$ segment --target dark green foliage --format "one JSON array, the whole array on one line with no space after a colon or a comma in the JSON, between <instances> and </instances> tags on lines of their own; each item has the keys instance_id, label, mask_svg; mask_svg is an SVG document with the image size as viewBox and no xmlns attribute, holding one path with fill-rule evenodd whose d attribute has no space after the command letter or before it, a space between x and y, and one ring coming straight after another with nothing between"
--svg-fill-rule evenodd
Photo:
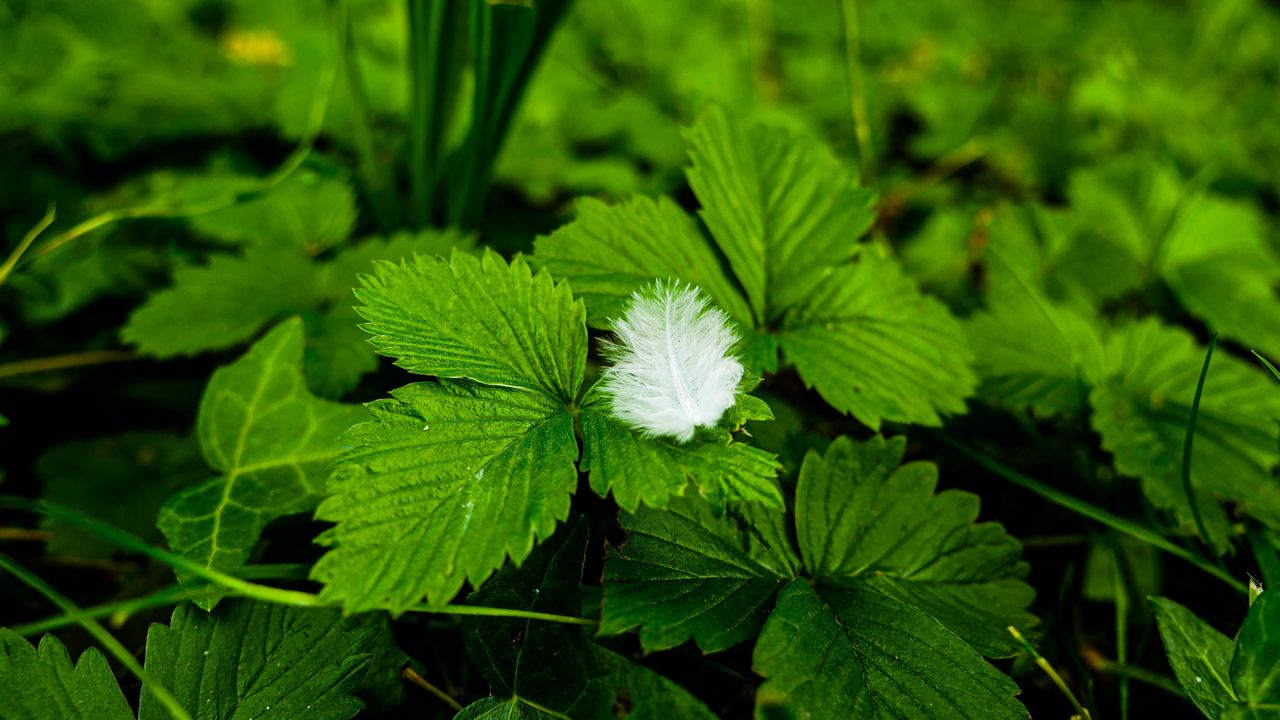
<instances>
[{"instance_id":1,"label":"dark green foliage","mask_svg":"<svg viewBox=\"0 0 1280 720\"><path fill-rule=\"evenodd\" d=\"M1263 0L917 0L307 0L285 3L244 0L0 0L0 602L0 719L501 718L600 720L1093 717L1280 718L1280 372L1280 122L1280 8ZM627 366L645 377L618 390Z\"/></svg>"},{"instance_id":2,"label":"dark green foliage","mask_svg":"<svg viewBox=\"0 0 1280 720\"><path fill-rule=\"evenodd\" d=\"M799 474L792 521L800 552L793 551L782 513L763 511L715 520L696 501L622 518L629 538L606 566L602 631L618 633L640 625L642 643L650 650L669 648L691 637L707 652L722 650L760 633L753 666L770 680L762 687L757 707L782 706L809 717L938 716L1021 717L1026 711L1013 699L1017 687L979 658L1007 656L1014 652L1005 625L1033 625L1036 619L1025 612L1034 592L1021 580L1026 573L1018 545L998 524L974 524L978 498L954 491L933 495L937 472L932 465L914 462L900 467L905 441L876 437L863 444L839 437L824 455L810 452Z\"/></svg>"}]
</instances>

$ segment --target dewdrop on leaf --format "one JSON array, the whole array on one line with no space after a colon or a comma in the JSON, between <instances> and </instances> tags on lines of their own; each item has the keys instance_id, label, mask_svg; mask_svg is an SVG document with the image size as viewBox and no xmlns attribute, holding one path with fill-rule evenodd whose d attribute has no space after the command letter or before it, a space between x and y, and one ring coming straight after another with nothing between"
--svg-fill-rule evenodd
<instances>
[{"instance_id":1,"label":"dewdrop on leaf","mask_svg":"<svg viewBox=\"0 0 1280 720\"><path fill-rule=\"evenodd\" d=\"M732 352L738 338L725 313L709 305L693 287L660 281L653 286L634 293L623 317L612 324L617 342L604 342L603 352L613 363L602 375L601 388L610 397L614 415L627 424L650 435L672 437L684 442L692 438L697 427L714 426L733 403L744 368Z\"/></svg>"}]
</instances>

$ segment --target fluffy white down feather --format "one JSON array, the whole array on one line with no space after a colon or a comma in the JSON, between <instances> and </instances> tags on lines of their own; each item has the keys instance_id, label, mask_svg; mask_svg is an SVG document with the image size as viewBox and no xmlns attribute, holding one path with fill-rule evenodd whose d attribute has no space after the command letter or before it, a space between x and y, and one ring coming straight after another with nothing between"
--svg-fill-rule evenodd
<instances>
[{"instance_id":1,"label":"fluffy white down feather","mask_svg":"<svg viewBox=\"0 0 1280 720\"><path fill-rule=\"evenodd\" d=\"M738 338L725 313L709 305L694 287L660 281L652 287L634 293L625 315L614 323L616 342L604 342L604 353L614 364L603 372L602 388L611 398L614 415L631 426L650 435L673 437L683 442L690 440L698 427L713 426L733 403L744 368L732 352Z\"/></svg>"}]
</instances>

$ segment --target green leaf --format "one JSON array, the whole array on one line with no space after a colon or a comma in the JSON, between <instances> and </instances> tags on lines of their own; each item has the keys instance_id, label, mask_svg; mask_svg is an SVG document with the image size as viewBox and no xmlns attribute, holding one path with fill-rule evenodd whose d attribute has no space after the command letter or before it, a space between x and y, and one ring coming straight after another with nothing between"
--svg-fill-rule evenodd
<instances>
[{"instance_id":1,"label":"green leaf","mask_svg":"<svg viewBox=\"0 0 1280 720\"><path fill-rule=\"evenodd\" d=\"M622 633L638 626L641 643L649 651L665 650L692 639L706 652L718 652L756 636L779 588L799 572L799 560L789 545L784 514L755 505L732 506L722 517L716 517L707 503L695 498L673 498L665 510L642 508L634 513L623 513L620 521L628 536L625 544L610 551L604 574L602 634Z\"/></svg>"},{"instance_id":2,"label":"green leaf","mask_svg":"<svg viewBox=\"0 0 1280 720\"><path fill-rule=\"evenodd\" d=\"M590 643L579 626L514 618L467 618L463 622L467 653L478 666L495 695L514 698L575 717L568 710L580 702L589 707L604 698L589 699L591 680L598 676L600 669L589 663L586 650ZM468 604L574 616L580 613L580 583L588 534L587 524L579 517L572 521L525 560L518 569L509 566L468 597Z\"/></svg>"},{"instance_id":3,"label":"green leaf","mask_svg":"<svg viewBox=\"0 0 1280 720\"><path fill-rule=\"evenodd\" d=\"M329 262L317 262L298 248L280 244L250 245L241 256L216 255L207 265L177 270L171 287L156 293L132 314L121 336L144 353L160 357L191 354L228 347L248 340L266 325L292 314L302 314L308 328L307 369L309 385L322 397L338 397L355 386L363 375L377 368L377 357L358 327L359 319L352 307L352 291L359 274L370 270L374 260L397 260L415 253L448 254L451 248L468 246L472 239L451 231L427 231L415 234L403 233L384 239L370 239L345 249Z\"/></svg>"},{"instance_id":4,"label":"green leaf","mask_svg":"<svg viewBox=\"0 0 1280 720\"><path fill-rule=\"evenodd\" d=\"M474 244L474 238L452 230L425 230L413 233L401 232L384 239L369 239L345 249L331 261L315 267L315 284L324 303L318 314L314 312L303 313L307 328L306 364L308 385L321 397L337 398L356 386L362 377L378 367L378 358L365 333L359 327L360 319L353 306L353 289L360 275L371 270L375 261L393 261L409 257L416 253L433 256L447 256L455 249L468 249Z\"/></svg>"},{"instance_id":5,"label":"green leaf","mask_svg":"<svg viewBox=\"0 0 1280 720\"><path fill-rule=\"evenodd\" d=\"M1270 706L1251 707L1244 705L1234 705L1224 709L1218 720L1277 720L1280 716L1280 707Z\"/></svg>"},{"instance_id":6,"label":"green leaf","mask_svg":"<svg viewBox=\"0 0 1280 720\"><path fill-rule=\"evenodd\" d=\"M977 686L994 708L1021 708L1011 699L1017 688L980 659L1014 654L1004 627L1035 625L1036 619L1025 611L1034 593L1022 580L1028 568L1019 560L1020 546L995 523L974 524L978 498L955 490L933 495L937 471L931 464L913 463L899 467L906 441L875 438L862 444L838 438L824 456L811 452L801 469L795 504L795 535L802 549L803 565L791 548L784 515L756 504L735 507L718 519L705 503L676 497L665 510L645 508L621 518L628 542L612 552L605 566L602 635L638 628L642 645L650 651L674 647L692 638L706 652L720 651L756 635L768 614L765 636L783 608L768 612L780 588L802 574L790 587L820 594L817 602L836 614L823 623L848 626L865 612L864 601L882 609L874 627L913 627L945 660L919 666L897 664L901 679L940 672L984 678ZM812 696L797 695L793 709L813 717L845 717L846 713L821 704L823 695L853 696L857 683L881 683L868 668L865 675L850 675ZM758 644L756 666L768 675L792 663L814 670L796 657L765 666L761 658L790 651L780 629L763 657ZM841 657L865 659L876 640L853 638L851 647L831 651ZM913 698L885 696L878 712L908 716ZM789 694L794 687L784 671L772 699ZM926 658L929 653L903 652L902 657ZM778 628L797 621L784 615Z\"/></svg>"},{"instance_id":7,"label":"green leaf","mask_svg":"<svg viewBox=\"0 0 1280 720\"><path fill-rule=\"evenodd\" d=\"M683 495L690 480L704 497L720 512L728 502L753 501L781 510L785 505L775 480L779 467L774 455L740 442L733 442L728 431L721 429L704 431L687 444L663 438L646 437L614 418L604 395L589 391L579 413L583 437L582 471L588 472L592 489L602 497L612 492L616 501L625 511L634 511L641 502L657 507L663 507L672 495Z\"/></svg>"},{"instance_id":8,"label":"green leaf","mask_svg":"<svg viewBox=\"0 0 1280 720\"><path fill-rule=\"evenodd\" d=\"M670 720L674 718L693 720L714 720L717 716L698 699L674 681L619 654L593 644L588 650L588 663L603 673L593 682L599 687L603 687L605 696L611 698L608 706L600 705L595 716L602 720L613 720L620 717L630 720Z\"/></svg>"},{"instance_id":9,"label":"green leaf","mask_svg":"<svg viewBox=\"0 0 1280 720\"><path fill-rule=\"evenodd\" d=\"M546 273L533 276L523 259L509 265L490 251L481 259L455 252L450 261L419 257L399 264L382 263L358 292L375 346L413 371L445 378L472 378L477 382L450 380L409 385L368 406L375 420L354 427L344 440L354 448L340 459L318 517L339 523L319 540L334 547L314 568L312 577L327 583L322 595L354 611L384 606L398 613L427 597L432 604L447 603L467 579L478 585L509 556L518 563L568 515L569 497L577 485L577 445L570 408L584 375L586 348L585 312L564 283L555 285Z\"/></svg>"},{"instance_id":10,"label":"green leaf","mask_svg":"<svg viewBox=\"0 0 1280 720\"><path fill-rule=\"evenodd\" d=\"M1181 481L1181 456L1191 404L1205 353L1187 332L1161 325L1158 320L1150 319L1118 328L1106 341L1107 378L1096 386L1091 395L1093 428L1101 435L1103 447L1113 454L1118 472L1141 479L1143 492L1155 507L1171 509L1185 528L1195 527ZM1273 528L1280 528L1280 497L1276 496L1270 470L1275 464L1275 418L1280 418L1280 398L1267 377L1251 365L1225 355L1213 358L1199 410L1191 479L1201 514L1214 546L1222 553L1230 546L1229 520L1218 500L1235 502L1239 510L1257 518Z\"/></svg>"},{"instance_id":11,"label":"green leaf","mask_svg":"<svg viewBox=\"0 0 1280 720\"><path fill-rule=\"evenodd\" d=\"M318 502L329 462L340 452L339 435L364 415L358 406L344 405L316 398L307 391L302 373L303 333L300 319L283 322L252 347L240 360L215 372L203 394L196 430L207 463L222 475L183 490L166 501L157 522L174 551L209 568L232 571L247 562L262 530L275 518L308 510Z\"/></svg>"},{"instance_id":12,"label":"green leaf","mask_svg":"<svg viewBox=\"0 0 1280 720\"><path fill-rule=\"evenodd\" d=\"M1181 304L1211 327L1230 338L1272 353L1280 353L1280 305L1273 289L1280 280L1280 260L1270 247L1262 217L1253 206L1213 197L1198 197L1182 208L1162 247L1161 272Z\"/></svg>"},{"instance_id":13,"label":"green leaf","mask_svg":"<svg viewBox=\"0 0 1280 720\"><path fill-rule=\"evenodd\" d=\"M329 485L330 497L319 507L318 518L339 523L320 540L335 547L314 568L313 577L326 583L323 598L341 601L352 612L386 606L399 613L426 595L431 603L447 603L467 579L479 585L509 555L518 562L529 554L535 538L545 539L568 513L570 496L577 484L577 450L572 417L563 404L540 393L490 387L464 381L411 384L368 406L374 420L353 427L343 440L353 448L340 458Z\"/></svg>"},{"instance_id":14,"label":"green leaf","mask_svg":"<svg viewBox=\"0 0 1280 720\"><path fill-rule=\"evenodd\" d=\"M1028 711L1014 698L1019 691L1013 681L983 661L978 654L926 613L865 583L842 586L813 586L798 578L784 588L756 646L753 659L755 668L769 679L758 691L756 717L763 718L768 707L791 708L797 716L820 718L1001 718L1024 720Z\"/></svg>"},{"instance_id":15,"label":"green leaf","mask_svg":"<svg viewBox=\"0 0 1280 720\"><path fill-rule=\"evenodd\" d=\"M75 441L55 446L41 455L36 464L36 472L43 481L43 499L83 511L132 534L151 540L159 540L154 520L166 498L182 487L205 478L208 471L194 438L159 432L130 432L122 435ZM89 559L107 559L117 550L94 534L66 523L48 520L43 525L53 532L46 547L52 554Z\"/></svg>"},{"instance_id":16,"label":"green leaf","mask_svg":"<svg viewBox=\"0 0 1280 720\"><path fill-rule=\"evenodd\" d=\"M621 518L629 541L606 562L602 633L617 633L639 626L641 643L649 650L667 649L692 638L707 652L722 650L755 635L768 614L755 653L755 667L769 679L759 695L759 712L780 704L805 717L956 717L1023 717L1026 711L1015 699L1016 685L981 659L1013 654L1004 627L1036 623L1025 610L1034 593L1022 580L1028 568L1019 561L1020 546L995 523L974 524L978 498L955 490L934 495L936 468L922 462L900 466L906 441L876 438L861 444L840 437L824 455L810 452L801 471L795 503L796 533L804 560L805 576L794 581L800 566L790 546L783 516L754 504L716 519L707 505L678 497L665 511L646 508Z\"/></svg>"},{"instance_id":17,"label":"green leaf","mask_svg":"<svg viewBox=\"0 0 1280 720\"><path fill-rule=\"evenodd\" d=\"M249 243L301 250L311 256L348 240L356 220L355 195L347 183L337 179L320 177L313 174L302 174L289 179L258 197L222 210L193 216L189 221L197 232L212 238L234 243Z\"/></svg>"},{"instance_id":18,"label":"green leaf","mask_svg":"<svg viewBox=\"0 0 1280 720\"><path fill-rule=\"evenodd\" d=\"M1150 602L1170 664L1179 683L1187 695L1208 718L1217 718L1223 708L1236 702L1238 698L1229 681L1227 671L1233 651L1232 640L1215 630L1185 607L1165 598L1153 597Z\"/></svg>"},{"instance_id":19,"label":"green leaf","mask_svg":"<svg viewBox=\"0 0 1280 720\"><path fill-rule=\"evenodd\" d=\"M942 413L959 413L977 385L966 336L944 305L922 294L895 261L856 240L872 225L872 193L857 187L853 176L818 142L781 130L731 121L720 109L712 109L686 132L693 164L686 174L702 206L702 217L747 297L745 302L722 272L714 252L673 202L638 199L610 209L593 202L582 204L578 220L539 242L536 262L583 288L592 324L598 326L642 281L674 277L700 286L742 326L742 355L749 368L776 371L779 346L805 382L834 407L877 429L884 420L939 425Z\"/></svg>"},{"instance_id":20,"label":"green leaf","mask_svg":"<svg viewBox=\"0 0 1280 720\"><path fill-rule=\"evenodd\" d=\"M1019 560L1022 547L996 523L974 524L979 508L979 497L956 490L934 494L938 471L932 463L915 462L899 466L905 451L905 437L886 440L878 436L861 444L839 437L823 455L810 451L801 470L796 493L796 534L808 573L819 581L845 587L867 587L906 606L916 606L989 658L1013 656L1016 647L1004 629L1010 625L1026 628L1037 620L1025 610L1035 594L1023 580L1029 567Z\"/></svg>"},{"instance_id":21,"label":"green leaf","mask_svg":"<svg viewBox=\"0 0 1280 720\"><path fill-rule=\"evenodd\" d=\"M361 378L378 368L378 357L367 341L367 336L359 327L359 317L352 306L337 302L321 313L306 312L302 315L306 329L306 345L304 355L307 384L319 397L339 398L360 383Z\"/></svg>"},{"instance_id":22,"label":"green leaf","mask_svg":"<svg viewBox=\"0 0 1280 720\"><path fill-rule=\"evenodd\" d=\"M861 252L856 262L835 268L810 287L805 303L786 315L778 341L787 360L796 366L805 385L816 389L829 404L877 430L883 420L929 425L941 425L940 413L962 413L965 409L964 399L972 393L978 381L970 368L973 356L961 326L939 301L921 294L893 260L877 258L871 250Z\"/></svg>"},{"instance_id":23,"label":"green leaf","mask_svg":"<svg viewBox=\"0 0 1280 720\"><path fill-rule=\"evenodd\" d=\"M267 244L251 246L242 256L219 255L203 266L178 269L172 286L153 295L133 313L121 333L122 340L137 346L142 353L163 358L196 353L230 346L247 340L271 320L311 306L317 302L312 261L289 246Z\"/></svg>"},{"instance_id":24,"label":"green leaf","mask_svg":"<svg viewBox=\"0 0 1280 720\"><path fill-rule=\"evenodd\" d=\"M670 199L663 196L656 201L638 196L616 206L609 206L590 198L577 202L575 221L538 240L533 261L557 277L571 278L575 295L586 303L588 323L593 327L608 328L607 318L620 317L631 294L654 279L679 278L701 288L717 306L745 327L752 328L751 310L722 268L721 263L692 218Z\"/></svg>"},{"instance_id":25,"label":"green leaf","mask_svg":"<svg viewBox=\"0 0 1280 720\"><path fill-rule=\"evenodd\" d=\"M132 720L133 714L106 660L98 650L89 647L74 665L66 649L57 638L47 635L43 637L37 650L20 636L7 629L0 628L0 688L4 688L4 699L0 709L0 716L7 720Z\"/></svg>"},{"instance_id":26,"label":"green leaf","mask_svg":"<svg viewBox=\"0 0 1280 720\"><path fill-rule=\"evenodd\" d=\"M357 715L363 704L351 695L369 666L373 633L360 629L357 621L332 610L230 600L210 614L185 604L175 610L169 626L152 624L147 637L146 669L170 690L196 720L246 720L273 715L324 720L345 720ZM145 687L139 708L139 720L168 720L170 714Z\"/></svg>"},{"instance_id":27,"label":"green leaf","mask_svg":"<svg viewBox=\"0 0 1280 720\"><path fill-rule=\"evenodd\" d=\"M399 264L381 263L356 294L365 305L359 309L378 352L395 358L398 365L412 372L448 378L469 378L482 383L542 392L565 403L572 402L583 379L587 339L583 304L574 300L567 284L555 284L547 273L533 276L524 260L517 258L508 266L498 255L487 251L482 260L458 252L447 262L419 256Z\"/></svg>"},{"instance_id":28,"label":"green leaf","mask_svg":"<svg viewBox=\"0 0 1280 720\"><path fill-rule=\"evenodd\" d=\"M772 323L800 302L810 303L809 292L830 267L849 258L855 246L851 241L869 228L874 217L871 207L874 194L859 187L847 169L820 143L779 130L733 123L720 108L711 108L686 132L692 164L686 175L702 206L701 214L745 290L759 324Z\"/></svg>"},{"instance_id":29,"label":"green leaf","mask_svg":"<svg viewBox=\"0 0 1280 720\"><path fill-rule=\"evenodd\" d=\"M151 677L164 685L195 720L248 720L266 714L322 720L346 720L356 715L363 704L351 694L367 670L374 633L361 629L361 621L342 617L338 611L231 600L210 614L185 603L174 612L170 625L153 624L148 632L145 667ZM133 714L104 658L96 649L88 648L74 667L64 646L54 637L45 635L37 650L13 632L0 627L0 686L6 690L0 716L7 720L132 720ZM170 720L170 712L147 687L143 687L138 720Z\"/></svg>"},{"instance_id":30,"label":"green leaf","mask_svg":"<svg viewBox=\"0 0 1280 720\"><path fill-rule=\"evenodd\" d=\"M1101 336L1093 321L1081 311L1052 299L1041 285L1040 260L1030 222L1020 222L1022 215L1007 210L992 223L988 243L983 255L987 262L987 311L974 314L966 323L983 383L978 395L983 398L1013 408L1029 407L1041 417L1078 415L1086 411L1087 383L1102 375L1105 362Z\"/></svg>"},{"instance_id":31,"label":"green leaf","mask_svg":"<svg viewBox=\"0 0 1280 720\"><path fill-rule=\"evenodd\" d=\"M1280 711L1280 593L1273 589L1262 593L1253 602L1238 635L1234 654L1230 663L1230 675L1233 687L1240 700L1251 707L1269 705L1272 712Z\"/></svg>"},{"instance_id":32,"label":"green leaf","mask_svg":"<svg viewBox=\"0 0 1280 720\"><path fill-rule=\"evenodd\" d=\"M589 720L683 718L710 720L715 717L702 703L671 681L591 642L581 627L514 618L467 617L463 622L467 653L480 668L496 696L481 701L464 710L458 717L509 717L547 717ZM468 599L470 604L576 616L580 614L582 573L588 535L586 522L579 518L537 549L519 568L508 566Z\"/></svg>"}]
</instances>

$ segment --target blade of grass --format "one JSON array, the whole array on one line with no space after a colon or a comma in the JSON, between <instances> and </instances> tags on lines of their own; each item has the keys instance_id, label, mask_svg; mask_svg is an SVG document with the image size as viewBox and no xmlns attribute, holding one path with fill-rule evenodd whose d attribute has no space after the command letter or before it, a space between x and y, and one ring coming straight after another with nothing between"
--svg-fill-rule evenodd
<instances>
[{"instance_id":1,"label":"blade of grass","mask_svg":"<svg viewBox=\"0 0 1280 720\"><path fill-rule=\"evenodd\" d=\"M323 601L317 594L253 583L235 576L203 566L188 559L153 546L136 536L70 508L45 501L35 501L9 496L0 496L0 508L10 508L34 513L62 521L94 533L120 546L151 558L176 570L181 569L209 583L220 587L231 594L273 603L302 607L338 607ZM522 618L593 627L599 623L595 619L502 608L448 604L437 606L421 604L409 609L413 612L443 614Z\"/></svg>"},{"instance_id":2,"label":"blade of grass","mask_svg":"<svg viewBox=\"0 0 1280 720\"><path fill-rule=\"evenodd\" d=\"M455 106L461 68L456 41L462 34L465 0L407 0L408 10L410 102L409 116L410 172L409 221L413 227L422 228L430 225L434 217L437 184L443 172L444 160L444 140Z\"/></svg>"},{"instance_id":3,"label":"blade of grass","mask_svg":"<svg viewBox=\"0 0 1280 720\"><path fill-rule=\"evenodd\" d=\"M1247 586L1235 578L1227 571L1180 546L1175 544L1148 528L1116 515L1008 468L994 459L942 433L934 432L937 437L991 472L1052 502L1115 530L1147 543L1169 554L1182 559L1226 583L1241 593L1247 593Z\"/></svg>"},{"instance_id":4,"label":"blade of grass","mask_svg":"<svg viewBox=\"0 0 1280 720\"><path fill-rule=\"evenodd\" d=\"M175 720L192 720L190 716L168 689L148 672L124 646L94 618L87 616L85 612L43 580L15 562L0 552L0 567L23 583L43 596L82 626L86 631L142 683L168 711Z\"/></svg>"},{"instance_id":5,"label":"blade of grass","mask_svg":"<svg viewBox=\"0 0 1280 720\"><path fill-rule=\"evenodd\" d=\"M1184 443L1181 470L1181 476L1183 491L1191 511L1192 517L1201 541L1209 550L1216 564L1226 573L1226 568L1205 527L1191 480L1191 469L1195 432L1203 390L1218 336L1215 332L1209 344L1193 397Z\"/></svg>"},{"instance_id":6,"label":"blade of grass","mask_svg":"<svg viewBox=\"0 0 1280 720\"><path fill-rule=\"evenodd\" d=\"M1006 629L1013 637L1031 656L1035 662L1050 678L1055 685L1069 701L1080 716L1086 720L1091 720L1091 714L1080 702L1057 671L1053 667L1015 627L1010 626Z\"/></svg>"},{"instance_id":7,"label":"blade of grass","mask_svg":"<svg viewBox=\"0 0 1280 720\"><path fill-rule=\"evenodd\" d=\"M553 32L571 4L571 0L540 0L535 8L477 0L473 0L471 19L472 52L476 59L475 78L471 124L467 139L449 163L451 181L448 188L448 221L451 226L473 228L481 220L495 164L520 102Z\"/></svg>"},{"instance_id":8,"label":"blade of grass","mask_svg":"<svg viewBox=\"0 0 1280 720\"><path fill-rule=\"evenodd\" d=\"M1256 351L1250 350L1254 355L1263 365L1267 369L1274 380L1280 385L1280 371L1264 357Z\"/></svg>"}]
</instances>

